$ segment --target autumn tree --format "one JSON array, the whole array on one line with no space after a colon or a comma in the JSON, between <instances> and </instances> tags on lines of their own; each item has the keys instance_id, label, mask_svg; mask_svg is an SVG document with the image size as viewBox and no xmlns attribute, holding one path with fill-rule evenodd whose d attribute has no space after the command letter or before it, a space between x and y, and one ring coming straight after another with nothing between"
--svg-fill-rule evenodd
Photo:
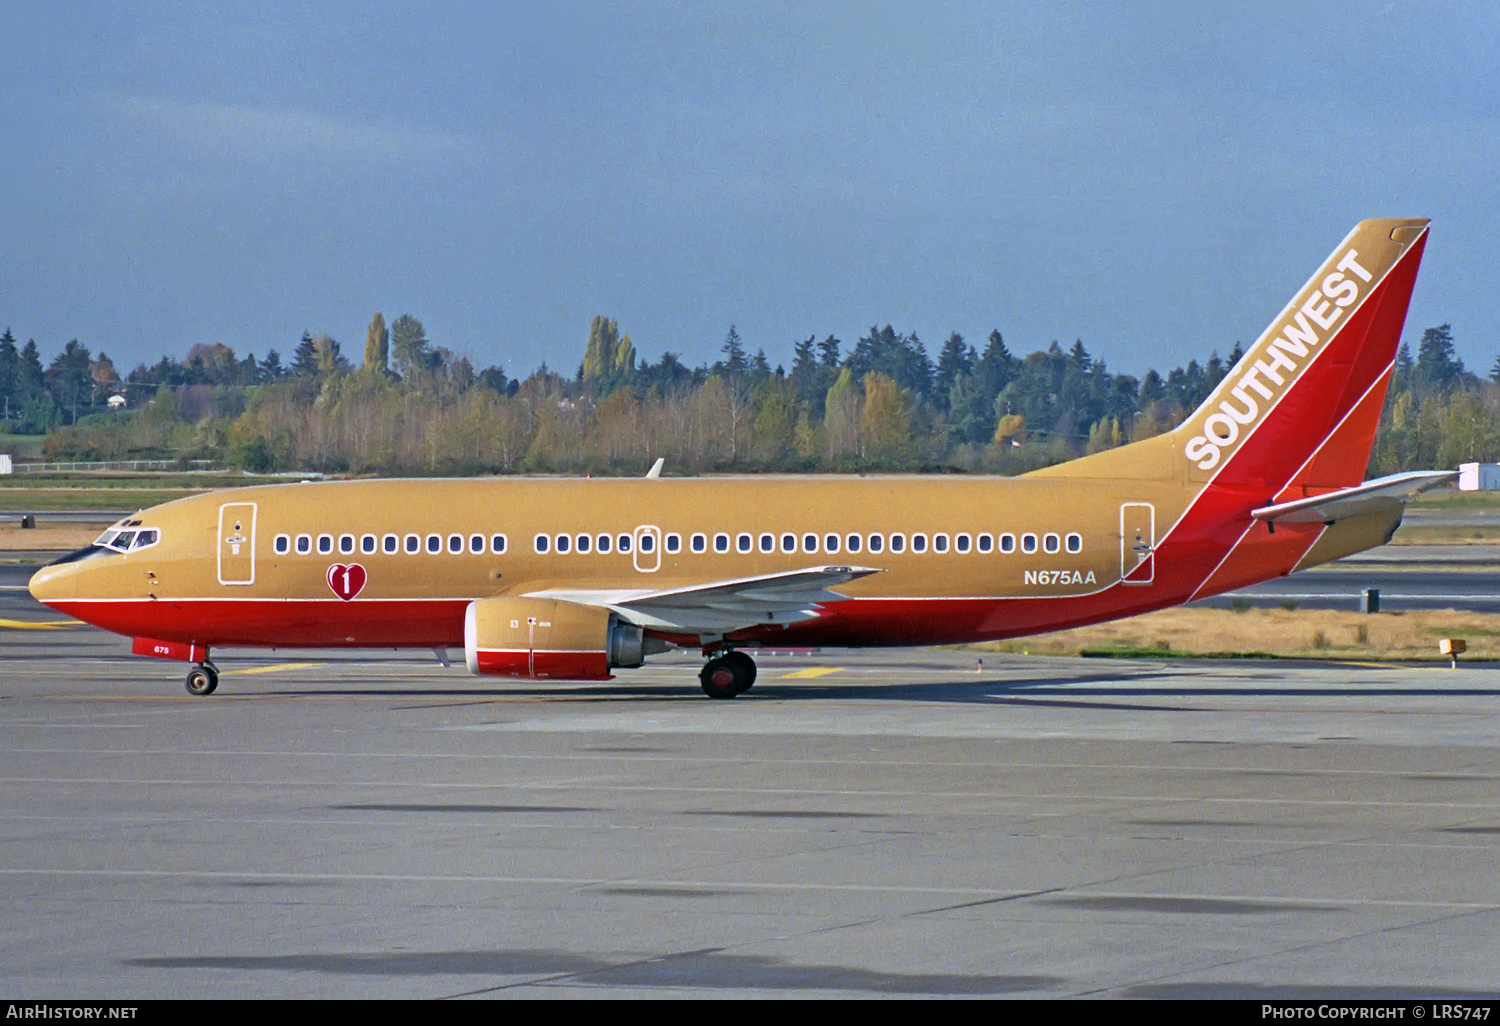
<instances>
[{"instance_id":1,"label":"autumn tree","mask_svg":"<svg viewBox=\"0 0 1500 1026\"><path fill-rule=\"evenodd\" d=\"M386 326L382 312L376 312L368 328L364 356L364 367L367 373L374 375L383 375L388 372L390 333Z\"/></svg>"}]
</instances>

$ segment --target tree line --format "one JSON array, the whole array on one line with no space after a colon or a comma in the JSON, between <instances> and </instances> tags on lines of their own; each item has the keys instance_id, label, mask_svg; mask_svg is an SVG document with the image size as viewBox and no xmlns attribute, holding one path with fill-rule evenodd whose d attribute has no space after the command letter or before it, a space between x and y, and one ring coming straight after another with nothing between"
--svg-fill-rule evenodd
<instances>
[{"instance_id":1,"label":"tree line","mask_svg":"<svg viewBox=\"0 0 1500 1026\"><path fill-rule=\"evenodd\" d=\"M1113 372L1081 342L1014 356L997 329L976 347L955 331L931 358L917 334L874 325L851 346L831 335L795 341L789 366L772 366L763 349L751 353L732 325L714 362L690 367L671 351L649 362L610 317L593 318L577 371L567 376L543 364L524 379L512 379L498 366L475 370L468 359L430 341L420 321L406 313L389 323L375 314L357 366L330 335L305 332L286 364L273 347L261 361L220 344L195 345L180 359L164 356L121 377L108 357L72 340L44 367L35 341L18 348L9 329L0 338L0 420L10 432L44 434L48 459L180 458L221 460L254 471L302 470L380 474L563 473L638 473L662 456L676 472L900 470L1018 473L1169 430L1208 395L1244 352L1237 342L1228 354L1139 378ZM1500 358L1485 381L1463 368L1447 324L1424 330L1415 355L1402 343L1370 469L1379 473L1500 458ZM105 410L115 395L126 398L124 411Z\"/></svg>"}]
</instances>

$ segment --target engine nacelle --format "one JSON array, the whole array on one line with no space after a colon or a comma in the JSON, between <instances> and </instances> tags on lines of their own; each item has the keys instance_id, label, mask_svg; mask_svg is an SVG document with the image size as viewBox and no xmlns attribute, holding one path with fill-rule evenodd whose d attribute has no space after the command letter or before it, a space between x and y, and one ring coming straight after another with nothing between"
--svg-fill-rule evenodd
<instances>
[{"instance_id":1,"label":"engine nacelle","mask_svg":"<svg viewBox=\"0 0 1500 1026\"><path fill-rule=\"evenodd\" d=\"M648 647L642 628L622 621L609 610L563 600L519 597L496 597L472 601L465 612L465 659L471 673L526 678L581 680L608 680L612 667L637 667L643 664Z\"/></svg>"}]
</instances>

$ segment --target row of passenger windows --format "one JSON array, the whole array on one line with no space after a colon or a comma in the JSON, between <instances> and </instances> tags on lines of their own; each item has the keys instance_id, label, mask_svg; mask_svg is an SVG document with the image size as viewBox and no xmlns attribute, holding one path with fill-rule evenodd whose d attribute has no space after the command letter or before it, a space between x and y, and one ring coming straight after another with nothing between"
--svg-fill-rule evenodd
<instances>
[{"instance_id":1,"label":"row of passenger windows","mask_svg":"<svg viewBox=\"0 0 1500 1026\"><path fill-rule=\"evenodd\" d=\"M711 537L714 553L790 553L816 554L903 552L926 553L968 552L1035 553L1080 553L1083 539L1078 533L960 534L914 534L804 534L740 533L732 537L722 532ZM274 538L275 553L311 554L315 547L318 554L355 554L396 553L503 554L507 549L507 535L415 534L355 535L296 535L279 534ZM631 534L537 534L533 540L536 553L629 553L637 542L642 552L655 551L656 534L643 532L638 539ZM669 532L662 537L662 546L669 555L682 552L683 536ZM697 533L688 536L689 551L701 554L709 550L709 535Z\"/></svg>"},{"instance_id":2,"label":"row of passenger windows","mask_svg":"<svg viewBox=\"0 0 1500 1026\"><path fill-rule=\"evenodd\" d=\"M407 534L403 537L396 534L377 535L367 534L357 537L348 533L337 537L326 533L315 537L308 534L291 535L279 534L274 538L274 549L277 554L286 554L294 550L299 554L309 554L315 550L320 554L333 554L336 545L339 554L374 554L378 552L396 554L403 551L409 554L426 553L475 554L503 554L507 548L507 539L505 534L484 535L478 534L468 535L452 534L445 537L438 534Z\"/></svg>"},{"instance_id":3,"label":"row of passenger windows","mask_svg":"<svg viewBox=\"0 0 1500 1026\"><path fill-rule=\"evenodd\" d=\"M1009 532L998 535L960 533L955 535L915 533L909 536L902 534L804 534L740 533L731 538L730 534L720 533L712 536L712 550L719 554L734 552L747 554L757 550L762 553L858 553L905 552L908 548L915 553L956 551L962 553L1016 552L1018 545L1018 536ZM610 535L556 535L537 534L533 542L537 553L576 551L580 553L610 551ZM1082 551L1082 536L1074 532L1066 535L1024 533L1019 536L1019 551L1029 554L1041 551L1051 554L1061 552L1077 553ZM688 547L692 553L705 553L709 547L709 535L696 533L689 536ZM683 537L676 533L666 533L661 545L668 554L682 551ZM638 540L642 551L651 552L655 544L654 534L642 534ZM623 534L618 537L618 551L629 552L632 535Z\"/></svg>"}]
</instances>

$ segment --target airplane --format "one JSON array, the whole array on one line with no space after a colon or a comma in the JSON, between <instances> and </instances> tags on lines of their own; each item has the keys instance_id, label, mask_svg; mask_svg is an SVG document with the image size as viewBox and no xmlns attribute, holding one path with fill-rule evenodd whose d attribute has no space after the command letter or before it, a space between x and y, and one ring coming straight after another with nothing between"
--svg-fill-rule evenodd
<instances>
[{"instance_id":1,"label":"airplane","mask_svg":"<svg viewBox=\"0 0 1500 1026\"><path fill-rule=\"evenodd\" d=\"M1389 542L1414 494L1456 478L1456 472L1414 472L1363 482L1427 232L1426 219L1379 219L1358 223L1197 410L1171 432L1019 476L768 476L660 478L586 479L359 480L293 483L218 491L169 502L126 517L88 546L39 569L29 583L32 596L61 613L133 639L133 653L192 662L185 687L193 695L211 695L219 682L210 651L246 647L463 648L470 672L518 679L601 680L674 647L702 650L701 688L712 698L731 699L753 687L757 647L926 646L998 640L1125 617L1216 595Z\"/></svg>"}]
</instances>

